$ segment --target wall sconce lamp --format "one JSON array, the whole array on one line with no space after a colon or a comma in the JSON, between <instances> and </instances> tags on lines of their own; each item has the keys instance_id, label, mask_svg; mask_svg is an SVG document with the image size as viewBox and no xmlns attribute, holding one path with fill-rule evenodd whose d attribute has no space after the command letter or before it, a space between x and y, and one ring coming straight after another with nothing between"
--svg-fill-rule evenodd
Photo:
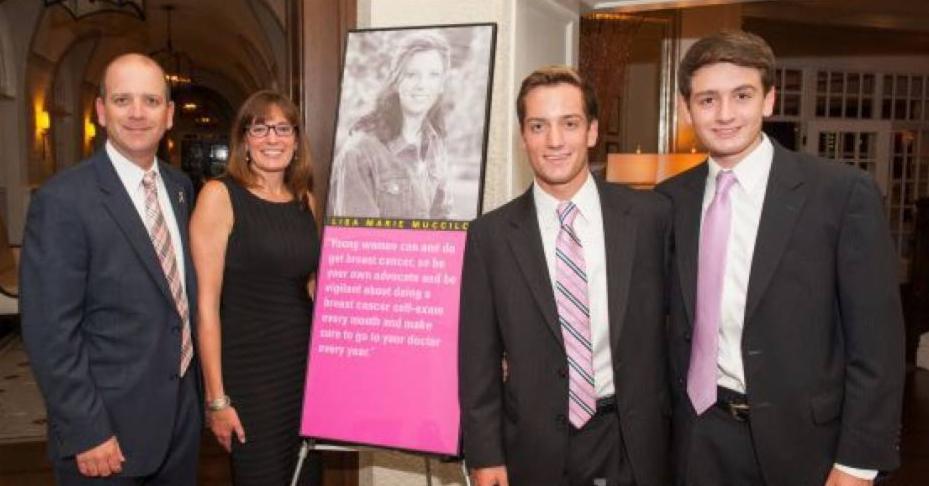
<instances>
[{"instance_id":1,"label":"wall sconce lamp","mask_svg":"<svg viewBox=\"0 0 929 486\"><path fill-rule=\"evenodd\" d=\"M96 125L89 120L85 122L85 136L88 141L92 141L96 136Z\"/></svg>"},{"instance_id":2,"label":"wall sconce lamp","mask_svg":"<svg viewBox=\"0 0 929 486\"><path fill-rule=\"evenodd\" d=\"M83 154L88 157L93 150L94 143L96 136L96 126L93 122L89 114L84 116L83 125L83 140L84 144L83 149Z\"/></svg>"},{"instance_id":3,"label":"wall sconce lamp","mask_svg":"<svg viewBox=\"0 0 929 486\"><path fill-rule=\"evenodd\" d=\"M43 109L36 110L36 130L42 145L42 158L45 159L47 155L48 136L51 126L50 116L49 112Z\"/></svg>"}]
</instances>

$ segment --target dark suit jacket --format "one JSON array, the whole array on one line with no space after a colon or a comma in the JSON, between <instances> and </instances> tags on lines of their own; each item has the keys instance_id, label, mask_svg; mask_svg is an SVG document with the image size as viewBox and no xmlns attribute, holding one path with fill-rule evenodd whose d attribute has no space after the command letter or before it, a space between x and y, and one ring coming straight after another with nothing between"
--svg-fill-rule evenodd
<instances>
[{"instance_id":1,"label":"dark suit jacket","mask_svg":"<svg viewBox=\"0 0 929 486\"><path fill-rule=\"evenodd\" d=\"M182 324L148 232L104 150L86 161L55 176L36 193L29 207L21 263L21 311L23 335L33 371L44 394L48 411L49 452L53 460L65 461L115 435L127 460L122 467L126 476L144 475L155 471L168 451L176 411ZM187 225L193 193L189 178L164 163L159 166L184 242L186 286L192 316L196 316L196 284L188 247ZM199 374L195 359L187 373Z\"/></svg>"},{"instance_id":2,"label":"dark suit jacket","mask_svg":"<svg viewBox=\"0 0 929 486\"><path fill-rule=\"evenodd\" d=\"M793 152L776 145L756 241L748 289L741 349L751 417L751 429L762 472L769 486L822 485L834 462L853 467L887 470L898 467L898 444L904 372L903 327L898 291L897 264L877 187L868 173L839 163ZM708 166L704 163L660 185L657 190L671 198L674 210L675 255L670 286L671 307L670 344L675 403L674 446L679 475L684 472L689 430L695 416L685 390L694 311L701 207Z\"/></svg>"},{"instance_id":3,"label":"dark suit jacket","mask_svg":"<svg viewBox=\"0 0 929 486\"><path fill-rule=\"evenodd\" d=\"M563 475L569 434L567 360L531 189L522 196L473 222L469 229L463 270L460 330L460 396L462 411L465 457L470 467L507 465L510 484L532 486L551 484ZM664 302L665 255L671 219L666 201L654 194L598 182L605 237L610 342L621 431L637 484L644 486L667 484L670 403L667 389ZM505 352L508 365L508 379L504 384L500 362Z\"/></svg>"}]
</instances>

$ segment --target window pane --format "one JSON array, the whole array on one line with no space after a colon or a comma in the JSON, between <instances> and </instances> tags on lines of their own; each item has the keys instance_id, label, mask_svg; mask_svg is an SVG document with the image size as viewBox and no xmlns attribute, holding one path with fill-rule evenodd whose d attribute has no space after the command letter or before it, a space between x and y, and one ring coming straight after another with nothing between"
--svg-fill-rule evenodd
<instances>
[{"instance_id":1,"label":"window pane","mask_svg":"<svg viewBox=\"0 0 929 486\"><path fill-rule=\"evenodd\" d=\"M894 102L894 108L893 119L898 120L906 120L907 105L907 101L904 99L895 99Z\"/></svg>"},{"instance_id":2,"label":"window pane","mask_svg":"<svg viewBox=\"0 0 929 486\"><path fill-rule=\"evenodd\" d=\"M783 115L790 116L799 116L800 112L800 96L795 94L784 95L782 99L783 101Z\"/></svg>"},{"instance_id":3,"label":"window pane","mask_svg":"<svg viewBox=\"0 0 929 486\"><path fill-rule=\"evenodd\" d=\"M872 98L863 98L861 104L861 108L860 117L864 119L869 119L873 117L872 104Z\"/></svg>"},{"instance_id":4,"label":"window pane","mask_svg":"<svg viewBox=\"0 0 929 486\"><path fill-rule=\"evenodd\" d=\"M896 78L896 87L895 91L898 97L906 97L908 90L908 77L903 75L898 75Z\"/></svg>"},{"instance_id":5,"label":"window pane","mask_svg":"<svg viewBox=\"0 0 929 486\"><path fill-rule=\"evenodd\" d=\"M790 69L786 69L784 75L785 73L784 82L784 89L790 91L801 91L802 77L800 70Z\"/></svg>"},{"instance_id":6,"label":"window pane","mask_svg":"<svg viewBox=\"0 0 929 486\"><path fill-rule=\"evenodd\" d=\"M830 75L830 94L840 94L844 92L844 78L843 73L837 72L831 72Z\"/></svg>"},{"instance_id":7,"label":"window pane","mask_svg":"<svg viewBox=\"0 0 929 486\"><path fill-rule=\"evenodd\" d=\"M853 95L858 95L860 88L860 79L858 73L849 73L847 79L846 93Z\"/></svg>"},{"instance_id":8,"label":"window pane","mask_svg":"<svg viewBox=\"0 0 929 486\"><path fill-rule=\"evenodd\" d=\"M859 151L859 156L864 158L873 159L875 156L874 152L875 148L874 139L876 138L876 134L872 133L867 133L862 135L860 142Z\"/></svg>"},{"instance_id":9,"label":"window pane","mask_svg":"<svg viewBox=\"0 0 929 486\"><path fill-rule=\"evenodd\" d=\"M842 98L838 96L830 97L828 111L828 116L831 118L840 118L842 115Z\"/></svg>"},{"instance_id":10,"label":"window pane","mask_svg":"<svg viewBox=\"0 0 929 486\"><path fill-rule=\"evenodd\" d=\"M867 95L869 94L873 94L874 89L875 77L873 74L864 74L862 78L862 92Z\"/></svg>"},{"instance_id":11,"label":"window pane","mask_svg":"<svg viewBox=\"0 0 929 486\"><path fill-rule=\"evenodd\" d=\"M846 99L845 116L847 118L859 118L859 101L857 97Z\"/></svg>"},{"instance_id":12,"label":"window pane","mask_svg":"<svg viewBox=\"0 0 929 486\"><path fill-rule=\"evenodd\" d=\"M856 137L857 133L842 133L842 153L841 158L847 160L857 158L855 157Z\"/></svg>"}]
</instances>

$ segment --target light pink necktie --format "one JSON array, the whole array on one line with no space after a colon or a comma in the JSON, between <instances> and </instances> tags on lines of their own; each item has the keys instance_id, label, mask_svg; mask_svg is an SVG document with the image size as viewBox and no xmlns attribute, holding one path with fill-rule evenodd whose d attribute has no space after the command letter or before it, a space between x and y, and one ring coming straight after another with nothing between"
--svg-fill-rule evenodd
<instances>
[{"instance_id":1,"label":"light pink necktie","mask_svg":"<svg viewBox=\"0 0 929 486\"><path fill-rule=\"evenodd\" d=\"M716 179L716 191L703 219L700 236L699 249L698 275L696 293L696 312L687 382L687 391L697 415L701 414L717 401L717 369L722 297L727 247L731 224L731 207L729 192L732 186L737 182L734 174L730 171L720 171Z\"/></svg>"},{"instance_id":2,"label":"light pink necktie","mask_svg":"<svg viewBox=\"0 0 929 486\"><path fill-rule=\"evenodd\" d=\"M556 305L567 356L569 372L569 421L575 428L581 428L596 413L596 394L594 386L587 275L582 245L574 230L573 223L579 212L577 206L569 200L558 205L557 212L561 227L556 239Z\"/></svg>"},{"instance_id":3,"label":"light pink necktie","mask_svg":"<svg viewBox=\"0 0 929 486\"><path fill-rule=\"evenodd\" d=\"M185 374L193 356L193 348L192 344L188 303L178 270L175 253L169 232L158 201L156 179L157 173L153 170L146 173L143 178L143 185L145 192L145 207L150 237L159 259L160 264L165 276L182 322L181 345L181 357L179 367L180 377Z\"/></svg>"}]
</instances>

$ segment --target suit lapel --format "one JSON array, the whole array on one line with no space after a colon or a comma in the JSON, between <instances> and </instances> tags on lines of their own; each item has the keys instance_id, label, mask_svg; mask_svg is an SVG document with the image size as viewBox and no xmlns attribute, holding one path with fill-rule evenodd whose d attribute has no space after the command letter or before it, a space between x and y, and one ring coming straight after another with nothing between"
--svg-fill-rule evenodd
<instances>
[{"instance_id":1,"label":"suit lapel","mask_svg":"<svg viewBox=\"0 0 929 486\"><path fill-rule=\"evenodd\" d=\"M166 298L173 302L164 272L161 268L150 237L146 228L109 159L104 153L100 153L93 161L101 192L104 207L120 228L142 264Z\"/></svg>"},{"instance_id":2,"label":"suit lapel","mask_svg":"<svg viewBox=\"0 0 929 486\"><path fill-rule=\"evenodd\" d=\"M188 225L186 223L189 218L189 203L186 199L183 187L176 178L176 175L166 169L163 163L160 167L160 172L166 188L168 198L171 204L180 233L183 248L188 248ZM186 254L182 249L175 249L176 252L182 252L186 261Z\"/></svg>"},{"instance_id":3,"label":"suit lapel","mask_svg":"<svg viewBox=\"0 0 929 486\"><path fill-rule=\"evenodd\" d=\"M758 230L753 256L746 301L745 323L749 320L769 284L792 234L794 226L806 199L806 188L799 163L791 153L775 143L775 151Z\"/></svg>"},{"instance_id":4,"label":"suit lapel","mask_svg":"<svg viewBox=\"0 0 929 486\"><path fill-rule=\"evenodd\" d=\"M702 212L702 206L708 167L707 162L703 163L686 176L686 180L682 181L682 191L675 203L676 207L674 224L675 244L679 277L686 311L688 315L687 322L693 323L696 290L700 227Z\"/></svg>"},{"instance_id":5,"label":"suit lapel","mask_svg":"<svg viewBox=\"0 0 929 486\"><path fill-rule=\"evenodd\" d=\"M612 353L619 353L619 341L625 320L633 263L636 250L635 246L637 229L636 221L627 202L623 200L618 190L609 190L606 184L597 180L602 212L606 266L610 342Z\"/></svg>"},{"instance_id":6,"label":"suit lapel","mask_svg":"<svg viewBox=\"0 0 929 486\"><path fill-rule=\"evenodd\" d=\"M189 221L192 201L188 201L189 197L185 192L184 186L177 173L166 169L165 163L160 163L160 173L165 184L168 198L172 206L178 228L180 232L181 248L175 248L175 252L180 254L184 261L186 290L191 309L195 298L190 296L195 295L194 288L194 269L190 254L186 249L190 248L189 241Z\"/></svg>"},{"instance_id":7,"label":"suit lapel","mask_svg":"<svg viewBox=\"0 0 929 486\"><path fill-rule=\"evenodd\" d=\"M557 309L551 284L551 278L549 274L543 248L531 187L519 199L510 221L509 233L507 239L518 266L530 290L532 295L555 339L564 347L560 325L557 318Z\"/></svg>"}]
</instances>

